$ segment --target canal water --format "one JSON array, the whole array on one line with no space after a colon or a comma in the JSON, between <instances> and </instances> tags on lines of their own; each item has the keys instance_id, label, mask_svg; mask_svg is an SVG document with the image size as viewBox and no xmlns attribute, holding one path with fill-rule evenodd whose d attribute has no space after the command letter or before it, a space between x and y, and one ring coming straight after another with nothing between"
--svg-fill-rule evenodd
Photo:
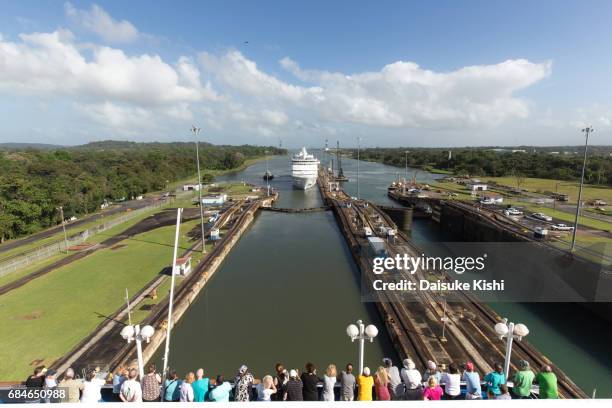
<instances>
[{"instance_id":1,"label":"canal water","mask_svg":"<svg viewBox=\"0 0 612 408\"><path fill-rule=\"evenodd\" d=\"M273 373L275 362L283 362L286 367L303 370L306 362L314 362L321 376L330 362L340 368L349 362L358 365L358 343L352 343L346 334L346 327L358 319L377 326L381 331L373 342L365 345L365 364L375 370L386 355L397 361L397 356L373 304L365 304L360 301L359 274L330 211L299 214L260 212L251 227L239 241L211 280L173 330L169 365L182 374L202 366L209 377L221 373L228 377L233 376L240 365L247 364L258 378ZM317 188L304 192L292 189L288 157L270 160L270 168L275 176L270 185L281 192L278 207L293 208L319 207L323 204ZM259 162L240 172L219 177L218 181L246 181L262 185L265 163ZM161 365L162 346L153 359Z\"/></svg>"},{"instance_id":2,"label":"canal water","mask_svg":"<svg viewBox=\"0 0 612 408\"><path fill-rule=\"evenodd\" d=\"M504 303L489 303L498 314L508 318L516 323L521 322L529 326L530 334L526 339L540 350L565 372L590 396L595 388L597 397L612 397L612 324L580 305L569 303ZM386 192L387 186L397 178L405 176L405 169L380 164L360 161L359 166L360 181L359 183L360 197L382 205L399 206L387 197ZM413 220L412 240L418 245L425 246L434 242L448 242L454 239L439 228L437 224L428 220ZM357 160L342 158L343 171L350 181L344 184L345 191L356 197ZM442 176L418 170L408 168L408 179L416 175L417 181L425 183Z\"/></svg>"},{"instance_id":3,"label":"canal water","mask_svg":"<svg viewBox=\"0 0 612 408\"><path fill-rule=\"evenodd\" d=\"M333 362L338 366L357 359L357 345L350 343L344 328L354 320L361 318L382 327L380 320L371 304L361 303L358 273L331 213L287 214L263 212L230 254L209 284L175 328L171 350L171 366L183 373L201 366L207 370L207 375L223 374L232 375L241 363L249 365L258 377L271 372L276 361L282 361L288 366L302 368L306 361L313 361L322 373L326 365ZM597 387L597 397L612 397L612 353L610 349L612 330L609 323L576 304L544 303L498 303L489 305L501 315L509 317L512 321L525 323L530 329L528 340L543 352L589 394ZM278 207L303 208L323 205L316 187L306 192L294 190L291 185L289 156L271 158L268 165L275 177L269 184L280 192ZM397 176L404 177L404 169L361 161L360 166L359 196L383 205L397 205L386 197L386 188ZM435 224L427 220L414 220L412 237L417 245L451 240ZM383 330L373 343L366 345L366 365L377 367L383 355L396 355ZM242 171L218 177L219 181L245 181L264 185L263 176L267 164L263 160ZM357 164L355 160L342 158L344 174L351 180L343 186L350 195L357 196ZM426 182L440 176L409 168L408 177L415 175L418 181ZM325 152L316 152L323 165L328 166L330 158ZM154 359L161 363L159 352Z\"/></svg>"}]
</instances>

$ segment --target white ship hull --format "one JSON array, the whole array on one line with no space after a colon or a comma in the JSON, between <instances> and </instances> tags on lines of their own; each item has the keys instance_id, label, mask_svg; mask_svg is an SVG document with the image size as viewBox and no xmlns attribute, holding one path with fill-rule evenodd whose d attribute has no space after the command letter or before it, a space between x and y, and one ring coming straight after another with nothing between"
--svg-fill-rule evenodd
<instances>
[{"instance_id":1,"label":"white ship hull","mask_svg":"<svg viewBox=\"0 0 612 408\"><path fill-rule=\"evenodd\" d=\"M312 154L308 154L304 147L300 152L293 156L292 161L292 176L294 188L304 190L311 188L316 184L318 173L318 167L320 163Z\"/></svg>"},{"instance_id":2,"label":"white ship hull","mask_svg":"<svg viewBox=\"0 0 612 408\"><path fill-rule=\"evenodd\" d=\"M302 190L306 190L313 187L316 183L317 179L317 177L299 177L293 176L293 184L294 188Z\"/></svg>"}]
</instances>

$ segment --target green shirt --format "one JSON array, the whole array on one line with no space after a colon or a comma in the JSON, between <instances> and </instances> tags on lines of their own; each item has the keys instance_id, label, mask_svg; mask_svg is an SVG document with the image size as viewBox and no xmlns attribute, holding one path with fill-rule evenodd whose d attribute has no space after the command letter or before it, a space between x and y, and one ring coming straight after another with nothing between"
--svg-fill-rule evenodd
<instances>
[{"instance_id":1,"label":"green shirt","mask_svg":"<svg viewBox=\"0 0 612 408\"><path fill-rule=\"evenodd\" d=\"M512 389L514 394L521 397L525 397L529 396L531 392L531 388L535 375L532 370L526 370L522 371L519 371L515 374L514 379L514 385Z\"/></svg>"},{"instance_id":2,"label":"green shirt","mask_svg":"<svg viewBox=\"0 0 612 408\"><path fill-rule=\"evenodd\" d=\"M539 399L558 399L557 382L557 378L555 374L551 372L541 372L536 375L535 380L539 385Z\"/></svg>"}]
</instances>

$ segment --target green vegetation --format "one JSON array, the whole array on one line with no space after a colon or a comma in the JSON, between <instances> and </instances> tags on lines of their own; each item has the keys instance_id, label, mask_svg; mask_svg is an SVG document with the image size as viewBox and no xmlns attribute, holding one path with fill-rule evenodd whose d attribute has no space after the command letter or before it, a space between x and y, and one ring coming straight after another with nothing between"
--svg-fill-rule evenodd
<instances>
[{"instance_id":1,"label":"green vegetation","mask_svg":"<svg viewBox=\"0 0 612 408\"><path fill-rule=\"evenodd\" d=\"M581 154L583 147L569 147L560 151L568 151L570 154L551 154L551 149L537 147L537 153L533 153L530 147L527 152L502 151L484 148L462 148L452 149L452 156L449 160L449 148L382 148L362 149L360 153L360 159L379 162L398 167L404 167L406 162L406 151L408 150L407 158L408 166L431 171L451 173L457 175L464 175L484 177L511 177L514 181L509 186L522 188L521 180L525 178L552 179L570 181L579 179L581 172L583 158ZM587 183L610 187L612 183L612 158L609 154L609 149L599 146L591 146L591 153L588 158L585 179ZM549 185L546 189L554 191L554 185ZM356 157L356 151L350 151L352 157Z\"/></svg>"},{"instance_id":2,"label":"green vegetation","mask_svg":"<svg viewBox=\"0 0 612 408\"><path fill-rule=\"evenodd\" d=\"M556 192L569 195L570 202L575 204L578 196L579 182L571 182L555 179L527 178L521 179L521 189L537 193ZM605 186L584 184L582 196L585 201L596 199L602 199L609 203L612 203L612 188ZM504 185L509 187L516 188L516 177L487 177L485 181L493 181L500 185Z\"/></svg>"},{"instance_id":3,"label":"green vegetation","mask_svg":"<svg viewBox=\"0 0 612 408\"><path fill-rule=\"evenodd\" d=\"M60 148L53 150L37 150L29 148L18 150L0 150L0 241L20 237L57 224L59 220L58 206L63 206L65 218L95 212L105 199L117 200L164 189L172 182L193 176L196 165L193 143L166 143L98 142L72 148ZM201 164L204 171L203 182L212 180L216 172L240 168L247 160L263 156L266 150L274 154L281 154L285 151L273 147L239 146L216 146L203 143L200 150Z\"/></svg>"},{"instance_id":4,"label":"green vegetation","mask_svg":"<svg viewBox=\"0 0 612 408\"><path fill-rule=\"evenodd\" d=\"M171 263L174 226L168 226L134 236L121 242L113 248L102 249L87 257L58 269L2 296L0 300L0 319L3 323L0 330L3 346L0 350L0 377L4 380L22 380L32 370L32 365L49 364L67 352L86 336L99 324L123 304L125 287L132 295L150 281L165 267ZM191 246L187 232L198 224L198 219L184 223L181 229L181 253Z\"/></svg>"}]
</instances>

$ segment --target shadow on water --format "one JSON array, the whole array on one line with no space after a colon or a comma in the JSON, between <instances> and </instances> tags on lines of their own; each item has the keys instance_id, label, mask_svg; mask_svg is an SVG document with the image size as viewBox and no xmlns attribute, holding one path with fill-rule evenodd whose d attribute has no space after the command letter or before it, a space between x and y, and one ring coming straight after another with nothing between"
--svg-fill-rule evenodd
<instances>
[{"instance_id":1,"label":"shadow on water","mask_svg":"<svg viewBox=\"0 0 612 408\"><path fill-rule=\"evenodd\" d=\"M260 214L249 231L241 239L212 279L175 328L171 348L171 366L181 372L203 366L210 376L220 372L230 377L241 364L246 364L260 377L271 372L275 363L280 360L287 366L302 369L307 361L315 362L321 374L328 363L333 363L340 367L349 362L357 363L357 343L351 343L345 332L346 326L360 318L379 327L380 333L374 342L366 345L366 364L374 368L381 364L382 357L387 354L397 360L392 344L382 328L382 323L373 305L361 303L358 273L331 213L287 214L266 212ZM159 351L154 361L161 362Z\"/></svg>"},{"instance_id":2,"label":"shadow on water","mask_svg":"<svg viewBox=\"0 0 612 408\"><path fill-rule=\"evenodd\" d=\"M319 368L319 374L330 361L341 367L348 361L357 362L357 344L352 344L345 333L345 326L361 317L383 327L373 304L361 304L357 270L331 213L290 214L263 213L237 245L217 272L208 289L201 294L175 329L171 355L171 365L182 373L202 365L210 376L220 372L231 376L240 364L247 363L258 376L271 372L276 361L281 361L290 367L303 368L305 361L312 360ZM528 325L530 332L528 340L546 355L589 394L596 386L598 397L612 397L612 355L609 348L612 331L608 322L577 304L527 303L497 303L491 305L499 314ZM277 207L296 208L321 206L321 200L315 188L306 193L292 189L289 156L271 158L268 166L275 176L270 185L281 192ZM403 169L375 163L360 162L360 196L379 204L398 206L386 197L386 188L398 176L403 177ZM415 244L452 241L437 225L425 220L415 220L411 234ZM243 171L219 177L219 181L244 181L264 185L265 162L258 162ZM366 345L366 365L377 367L383 354L394 353L390 342L382 330L375 343ZM356 195L356 160L343 159L344 172L351 180L343 186L352 195ZM420 171L416 174L418 180L424 182L440 176ZM326 167L331 157L322 152L315 152ZM414 169L408 169L409 178L414 174ZM161 362L159 353L154 360Z\"/></svg>"},{"instance_id":3,"label":"shadow on water","mask_svg":"<svg viewBox=\"0 0 612 408\"><path fill-rule=\"evenodd\" d=\"M488 303L498 314L513 321L526 324L531 329L527 340L541 351L589 395L597 387L597 397L612 397L612 352L610 352L610 342L612 338L612 328L609 322L589 309L586 305L574 303L554 303L502 302L504 303ZM440 229L438 225L427 220L416 220L413 224L412 238L417 245L425 245L432 242L449 242L456 241L457 237ZM437 255L444 255L444 247L439 245ZM609 307L605 304L589 304L593 307Z\"/></svg>"}]
</instances>

